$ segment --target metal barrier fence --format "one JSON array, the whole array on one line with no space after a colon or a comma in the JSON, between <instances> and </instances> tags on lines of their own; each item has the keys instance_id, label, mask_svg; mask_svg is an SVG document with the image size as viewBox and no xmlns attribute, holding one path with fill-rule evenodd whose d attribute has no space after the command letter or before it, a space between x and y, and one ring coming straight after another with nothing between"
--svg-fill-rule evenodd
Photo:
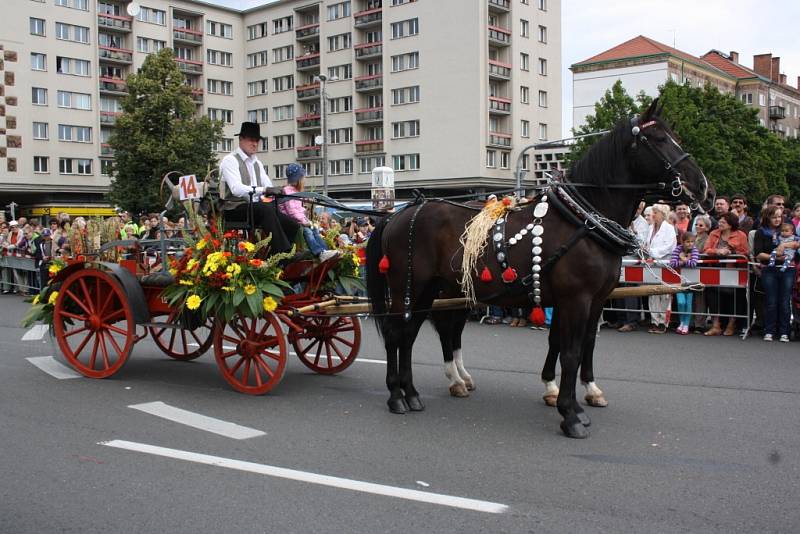
<instances>
[{"instance_id":1,"label":"metal barrier fence","mask_svg":"<svg viewBox=\"0 0 800 534\"><path fill-rule=\"evenodd\" d=\"M643 262L638 258L628 257L624 258L620 276L620 284L624 285L700 283L706 287L701 291L693 291L690 310L686 305L679 312L673 301L685 300L680 296L658 299L647 299L634 297L609 302L603 311L624 312L627 317L626 323L645 318L649 314L664 314L667 326L678 314L690 318L694 328L705 328L708 319L716 317L733 321L742 321L744 328L735 328L736 333L742 332L743 339L749 333L751 325L750 302L750 282L748 258L741 256L733 256L726 258L703 257L695 268L670 268L668 261ZM649 307L660 302L661 306L654 308Z\"/></svg>"},{"instance_id":2,"label":"metal barrier fence","mask_svg":"<svg viewBox=\"0 0 800 534\"><path fill-rule=\"evenodd\" d=\"M0 256L0 290L5 293L12 291L32 293L37 292L41 283L39 270L33 257L16 252L11 252Z\"/></svg>"}]
</instances>

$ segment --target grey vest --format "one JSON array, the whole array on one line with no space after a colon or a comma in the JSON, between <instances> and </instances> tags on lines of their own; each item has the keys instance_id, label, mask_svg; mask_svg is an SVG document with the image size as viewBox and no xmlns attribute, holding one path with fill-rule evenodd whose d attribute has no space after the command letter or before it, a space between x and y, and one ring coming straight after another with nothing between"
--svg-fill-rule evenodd
<instances>
[{"instance_id":1,"label":"grey vest","mask_svg":"<svg viewBox=\"0 0 800 534\"><path fill-rule=\"evenodd\" d=\"M223 189L220 196L223 201L223 209L228 210L233 209L249 201L249 197L240 197L234 196L226 181L222 179L221 184ZM244 161L237 151L234 156L238 162L240 175L242 183L247 186L252 186L253 182L252 178ZM261 182L260 167L254 163L255 176L255 185L260 186Z\"/></svg>"}]
</instances>

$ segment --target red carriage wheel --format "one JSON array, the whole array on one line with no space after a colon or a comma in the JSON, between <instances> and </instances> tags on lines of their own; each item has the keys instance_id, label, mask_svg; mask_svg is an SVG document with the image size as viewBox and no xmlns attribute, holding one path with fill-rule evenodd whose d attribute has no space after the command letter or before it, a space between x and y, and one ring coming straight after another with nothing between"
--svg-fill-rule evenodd
<instances>
[{"instance_id":1,"label":"red carriage wheel","mask_svg":"<svg viewBox=\"0 0 800 534\"><path fill-rule=\"evenodd\" d=\"M320 374L333 374L343 371L353 363L359 351L361 339L361 326L358 317L343 316L339 317L315 316L308 316L296 321L297 325L303 328L303 332L290 331L289 338L298 356L303 364Z\"/></svg>"},{"instance_id":2,"label":"red carriage wheel","mask_svg":"<svg viewBox=\"0 0 800 534\"><path fill-rule=\"evenodd\" d=\"M211 346L213 342L213 331L214 323L211 318L207 318L206 323L193 330L177 328L159 327L150 327L149 330L154 341L161 351L175 359L185 361L193 360L204 354ZM167 324L179 326L181 314L179 310L172 310L166 320Z\"/></svg>"},{"instance_id":3,"label":"red carriage wheel","mask_svg":"<svg viewBox=\"0 0 800 534\"><path fill-rule=\"evenodd\" d=\"M117 372L126 362L135 342L135 324L130 304L120 283L109 273L96 269L84 269L71 274L61 285L54 307L54 331L59 348L69 363L80 373L90 378L106 378Z\"/></svg>"},{"instance_id":4,"label":"red carriage wheel","mask_svg":"<svg viewBox=\"0 0 800 534\"><path fill-rule=\"evenodd\" d=\"M288 351L285 336L281 328L281 323L273 313L265 313L262 317L254 318L236 316L228 323L216 322L213 339L215 358L224 379L239 392L256 395L265 394L280 382L284 374Z\"/></svg>"}]
</instances>

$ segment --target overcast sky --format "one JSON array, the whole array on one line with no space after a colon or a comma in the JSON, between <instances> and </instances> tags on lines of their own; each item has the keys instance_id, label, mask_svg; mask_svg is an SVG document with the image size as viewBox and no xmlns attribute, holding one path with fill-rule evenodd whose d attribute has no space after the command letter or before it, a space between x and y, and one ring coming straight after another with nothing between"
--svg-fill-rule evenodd
<instances>
[{"instance_id":1,"label":"overcast sky","mask_svg":"<svg viewBox=\"0 0 800 534\"><path fill-rule=\"evenodd\" d=\"M562 0L562 18L563 132L568 137L571 124L572 78L569 66L641 34L699 57L713 48L728 53L731 49L740 53L740 64L752 68L753 54L770 53L781 58L781 71L787 75L790 85L796 86L800 70L800 47L798 43L798 30L800 26L800 0L614 0L607 2L592 0ZM242 9L265 4L269 0L204 0L211 3Z\"/></svg>"}]
</instances>

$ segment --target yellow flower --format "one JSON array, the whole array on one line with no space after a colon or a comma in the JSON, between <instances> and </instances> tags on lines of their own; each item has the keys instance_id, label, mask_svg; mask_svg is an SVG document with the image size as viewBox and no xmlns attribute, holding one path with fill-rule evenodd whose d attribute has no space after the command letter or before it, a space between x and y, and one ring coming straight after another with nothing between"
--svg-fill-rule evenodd
<instances>
[{"instance_id":1,"label":"yellow flower","mask_svg":"<svg viewBox=\"0 0 800 534\"><path fill-rule=\"evenodd\" d=\"M189 296L186 302L188 309L192 310L196 310L200 306L202 299L198 295L194 294Z\"/></svg>"},{"instance_id":2,"label":"yellow flower","mask_svg":"<svg viewBox=\"0 0 800 534\"><path fill-rule=\"evenodd\" d=\"M179 284L182 285L190 286L194 285L194 282L191 280L181 279L183 280L179 280Z\"/></svg>"},{"instance_id":3,"label":"yellow flower","mask_svg":"<svg viewBox=\"0 0 800 534\"><path fill-rule=\"evenodd\" d=\"M279 270L275 276L275 278L279 280L282 279L284 273L283 270Z\"/></svg>"},{"instance_id":4,"label":"yellow flower","mask_svg":"<svg viewBox=\"0 0 800 534\"><path fill-rule=\"evenodd\" d=\"M60 265L55 263L53 263L48 267L48 272L52 275L54 275L64 268Z\"/></svg>"},{"instance_id":5,"label":"yellow flower","mask_svg":"<svg viewBox=\"0 0 800 534\"><path fill-rule=\"evenodd\" d=\"M263 309L268 312L270 312L274 311L277 307L277 302L270 296L268 296L263 299Z\"/></svg>"},{"instance_id":6,"label":"yellow flower","mask_svg":"<svg viewBox=\"0 0 800 534\"><path fill-rule=\"evenodd\" d=\"M177 270L173 268L171 268L170 267L169 272L173 277L177 274Z\"/></svg>"},{"instance_id":7,"label":"yellow flower","mask_svg":"<svg viewBox=\"0 0 800 534\"><path fill-rule=\"evenodd\" d=\"M55 291L51 293L48 299L48 304L53 305L55 302L57 298L59 293L58 291Z\"/></svg>"},{"instance_id":8,"label":"yellow flower","mask_svg":"<svg viewBox=\"0 0 800 534\"><path fill-rule=\"evenodd\" d=\"M227 267L226 271L234 276L237 276L241 271L241 266L238 264L232 264Z\"/></svg>"},{"instance_id":9,"label":"yellow flower","mask_svg":"<svg viewBox=\"0 0 800 534\"><path fill-rule=\"evenodd\" d=\"M253 284L249 284L244 287L244 291L246 295L252 295L256 290L256 286L252 285Z\"/></svg>"},{"instance_id":10,"label":"yellow flower","mask_svg":"<svg viewBox=\"0 0 800 534\"><path fill-rule=\"evenodd\" d=\"M32 303L33 305L38 304L40 299L40 295L36 295L33 300Z\"/></svg>"},{"instance_id":11,"label":"yellow flower","mask_svg":"<svg viewBox=\"0 0 800 534\"><path fill-rule=\"evenodd\" d=\"M188 261L186 268L187 271L191 271L196 268L199 264L199 262L195 259L193 258Z\"/></svg>"},{"instance_id":12,"label":"yellow flower","mask_svg":"<svg viewBox=\"0 0 800 534\"><path fill-rule=\"evenodd\" d=\"M235 287L225 286L223 286L222 289L223 290L227 292L231 292L235 290Z\"/></svg>"},{"instance_id":13,"label":"yellow flower","mask_svg":"<svg viewBox=\"0 0 800 534\"><path fill-rule=\"evenodd\" d=\"M255 249L255 245L247 241L243 241L238 244L238 248L243 251L249 252L253 252Z\"/></svg>"},{"instance_id":14,"label":"yellow flower","mask_svg":"<svg viewBox=\"0 0 800 534\"><path fill-rule=\"evenodd\" d=\"M197 242L196 247L197 250L201 250L206 247L207 242L205 236L204 238Z\"/></svg>"}]
</instances>

